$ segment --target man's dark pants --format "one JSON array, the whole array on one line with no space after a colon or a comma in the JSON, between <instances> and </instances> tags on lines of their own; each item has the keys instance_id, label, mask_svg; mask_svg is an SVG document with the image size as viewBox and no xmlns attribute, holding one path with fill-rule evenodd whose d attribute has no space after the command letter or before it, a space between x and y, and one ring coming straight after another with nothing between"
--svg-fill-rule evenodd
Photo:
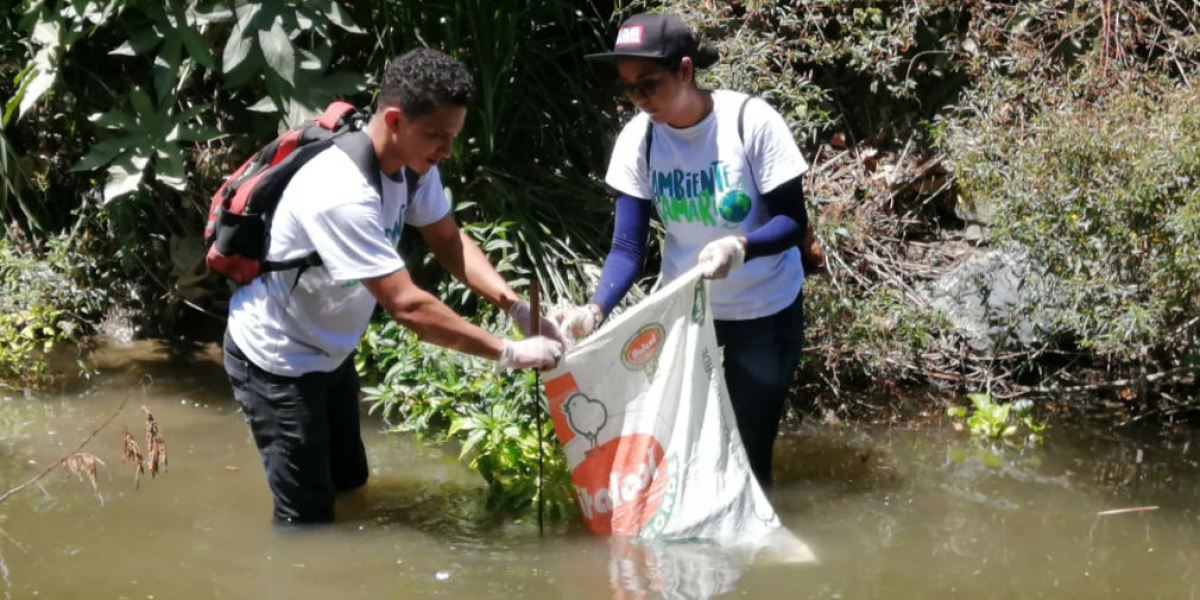
<instances>
[{"instance_id":1,"label":"man's dark pants","mask_svg":"<svg viewBox=\"0 0 1200 600\"><path fill-rule=\"evenodd\" d=\"M320 523L334 520L334 494L364 486L368 476L368 466L360 431L358 406L359 382L352 356L332 372L314 372L295 377L277 376L253 365L226 332L224 342L224 364L236 399L252 432L261 456L274 501L274 518L283 523Z\"/></svg>"}]
</instances>

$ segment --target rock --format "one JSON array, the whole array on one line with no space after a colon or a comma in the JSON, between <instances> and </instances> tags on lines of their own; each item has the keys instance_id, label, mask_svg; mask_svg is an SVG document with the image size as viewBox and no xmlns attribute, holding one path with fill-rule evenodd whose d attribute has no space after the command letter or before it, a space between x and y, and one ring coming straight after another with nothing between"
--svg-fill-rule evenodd
<instances>
[{"instance_id":1,"label":"rock","mask_svg":"<svg viewBox=\"0 0 1200 600\"><path fill-rule=\"evenodd\" d=\"M934 281L924 291L926 298L933 307L944 312L972 349L989 356L999 350L1026 350L1040 345L1047 341L1059 316L1067 309L1056 300L1054 281L1031 261L1026 250L1018 244L1012 243L986 253L969 258Z\"/></svg>"}]
</instances>

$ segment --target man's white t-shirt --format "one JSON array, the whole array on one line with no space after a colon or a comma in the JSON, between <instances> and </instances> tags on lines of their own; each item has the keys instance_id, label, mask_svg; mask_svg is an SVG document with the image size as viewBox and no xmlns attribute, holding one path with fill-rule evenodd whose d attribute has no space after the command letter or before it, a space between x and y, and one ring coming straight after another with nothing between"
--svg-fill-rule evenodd
<instances>
[{"instance_id":1,"label":"man's white t-shirt","mask_svg":"<svg viewBox=\"0 0 1200 600\"><path fill-rule=\"evenodd\" d=\"M227 329L236 344L255 365L273 374L292 377L311 372L329 372L341 365L356 348L377 303L359 280L391 274L406 267L396 248L405 222L418 227L436 222L451 211L436 168L425 175L412 200L408 198L405 182L381 174L382 199L353 160L335 145L315 156L294 175L281 197L271 227L267 260L277 261L298 258L316 251L324 263L319 266L266 273L238 289L231 299Z\"/></svg>"},{"instance_id":2,"label":"man's white t-shirt","mask_svg":"<svg viewBox=\"0 0 1200 600\"><path fill-rule=\"evenodd\" d=\"M765 224L772 217L759 195L803 174L808 167L784 119L764 101L752 100L746 105L743 120L743 140L738 133L739 112L746 94L719 89L713 93L714 108L703 120L688 128L678 128L655 123L648 170L645 151L648 115L640 113L624 127L614 146L605 181L618 192L653 201L665 228L662 270L664 284L696 266L700 250L711 241L731 235L744 236ZM711 282L711 307L715 320L746 320L772 315L789 306L797 297L804 277L798 250L794 247L780 254L755 258L729 273L728 278Z\"/></svg>"}]
</instances>

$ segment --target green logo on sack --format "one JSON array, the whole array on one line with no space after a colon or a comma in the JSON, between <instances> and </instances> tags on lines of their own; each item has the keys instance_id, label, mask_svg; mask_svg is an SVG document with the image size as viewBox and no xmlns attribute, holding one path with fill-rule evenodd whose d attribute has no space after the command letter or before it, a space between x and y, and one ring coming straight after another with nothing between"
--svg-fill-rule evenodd
<instances>
[{"instance_id":1,"label":"green logo on sack","mask_svg":"<svg viewBox=\"0 0 1200 600\"><path fill-rule=\"evenodd\" d=\"M702 324L706 318L706 312L707 303L705 287L703 279L697 281L694 294L692 313L692 320L694 324Z\"/></svg>"}]
</instances>

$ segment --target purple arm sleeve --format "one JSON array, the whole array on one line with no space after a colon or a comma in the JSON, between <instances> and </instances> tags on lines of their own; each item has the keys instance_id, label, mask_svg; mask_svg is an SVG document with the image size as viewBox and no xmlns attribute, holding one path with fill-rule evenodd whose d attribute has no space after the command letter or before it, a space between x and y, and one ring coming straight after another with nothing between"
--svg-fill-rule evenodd
<instances>
[{"instance_id":1,"label":"purple arm sleeve","mask_svg":"<svg viewBox=\"0 0 1200 600\"><path fill-rule=\"evenodd\" d=\"M615 222L611 249L604 263L598 286L591 298L591 302L600 306L605 316L611 311L632 286L635 279L641 272L649 232L652 206L650 201L636 198L626 195L619 195L615 202Z\"/></svg>"},{"instance_id":2,"label":"purple arm sleeve","mask_svg":"<svg viewBox=\"0 0 1200 600\"><path fill-rule=\"evenodd\" d=\"M806 231L808 218L801 177L796 177L763 194L761 198L765 203L771 218L760 227L747 235L746 260L781 253L801 242Z\"/></svg>"}]
</instances>

